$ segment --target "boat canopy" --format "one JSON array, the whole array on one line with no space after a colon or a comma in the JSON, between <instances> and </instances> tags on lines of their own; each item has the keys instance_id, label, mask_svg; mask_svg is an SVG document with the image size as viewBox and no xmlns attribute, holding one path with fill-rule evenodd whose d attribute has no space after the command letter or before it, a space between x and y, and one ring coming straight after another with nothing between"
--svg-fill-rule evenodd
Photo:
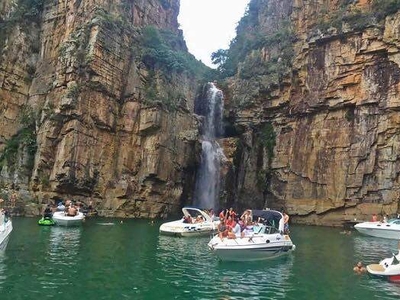
<instances>
[{"instance_id":1,"label":"boat canopy","mask_svg":"<svg viewBox=\"0 0 400 300\"><path fill-rule=\"evenodd\" d=\"M279 211L271 210L252 210L252 216L254 221L258 220L260 218L261 222L268 226L271 226L277 228L281 231L283 231L283 215Z\"/></svg>"}]
</instances>

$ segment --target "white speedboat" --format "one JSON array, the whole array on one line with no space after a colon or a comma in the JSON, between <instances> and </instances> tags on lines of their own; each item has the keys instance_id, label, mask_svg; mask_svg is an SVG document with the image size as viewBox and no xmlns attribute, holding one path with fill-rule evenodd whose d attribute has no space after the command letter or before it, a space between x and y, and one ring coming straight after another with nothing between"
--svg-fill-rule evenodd
<instances>
[{"instance_id":1,"label":"white speedboat","mask_svg":"<svg viewBox=\"0 0 400 300\"><path fill-rule=\"evenodd\" d=\"M380 277L387 278L389 281L394 282L400 282L400 249L397 255L393 254L393 256L389 258L386 258L380 261L379 264L371 264L366 267L369 274Z\"/></svg>"},{"instance_id":2,"label":"white speedboat","mask_svg":"<svg viewBox=\"0 0 400 300\"><path fill-rule=\"evenodd\" d=\"M253 220L261 219L258 225L254 225L250 231L246 230L244 236L232 239L225 237L221 239L219 235L215 235L208 244L209 249L216 254L221 260L228 261L253 261L264 260L277 257L291 252L295 250L295 246L288 234L284 234L284 223L283 216L280 212L272 210L252 210Z\"/></svg>"},{"instance_id":3,"label":"white speedboat","mask_svg":"<svg viewBox=\"0 0 400 300\"><path fill-rule=\"evenodd\" d=\"M164 223L160 226L159 230L161 234L176 236L188 237L191 236L208 235L216 231L218 227L219 222L218 218L212 217L204 211L200 209L191 207L186 207L182 208L183 218L179 220Z\"/></svg>"},{"instance_id":4,"label":"white speedboat","mask_svg":"<svg viewBox=\"0 0 400 300\"><path fill-rule=\"evenodd\" d=\"M0 212L0 251L2 251L6 249L11 231L13 230L12 223L11 219L6 216L4 212Z\"/></svg>"},{"instance_id":5,"label":"white speedboat","mask_svg":"<svg viewBox=\"0 0 400 300\"><path fill-rule=\"evenodd\" d=\"M55 213L54 211L53 217L52 217L56 225L63 226L77 226L81 225L85 217L83 213L82 212L78 212L76 216L70 216L68 215L64 212L60 211L56 211Z\"/></svg>"},{"instance_id":6,"label":"white speedboat","mask_svg":"<svg viewBox=\"0 0 400 300\"><path fill-rule=\"evenodd\" d=\"M386 222L364 222L354 225L355 229L362 234L363 234L375 237L391 239L395 239L400 240L400 219L391 219Z\"/></svg>"}]
</instances>

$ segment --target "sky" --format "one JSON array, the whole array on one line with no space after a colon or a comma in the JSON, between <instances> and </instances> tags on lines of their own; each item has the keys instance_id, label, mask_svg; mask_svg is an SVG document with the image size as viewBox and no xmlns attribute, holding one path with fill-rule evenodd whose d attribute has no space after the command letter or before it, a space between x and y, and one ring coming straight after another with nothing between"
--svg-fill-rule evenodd
<instances>
[{"instance_id":1,"label":"sky","mask_svg":"<svg viewBox=\"0 0 400 300\"><path fill-rule=\"evenodd\" d=\"M228 49L231 40L236 36L235 30L239 21L244 14L247 6L250 0L180 0L180 12L178 17L178 21L183 32L186 43L190 53L207 65L211 67L215 67L211 62L211 54L220 49Z\"/></svg>"}]
</instances>

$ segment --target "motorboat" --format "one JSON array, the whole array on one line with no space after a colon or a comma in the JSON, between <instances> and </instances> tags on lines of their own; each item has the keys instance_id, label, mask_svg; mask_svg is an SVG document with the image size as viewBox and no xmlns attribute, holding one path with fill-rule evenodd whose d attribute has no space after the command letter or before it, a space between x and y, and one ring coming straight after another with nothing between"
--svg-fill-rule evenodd
<instances>
[{"instance_id":1,"label":"motorboat","mask_svg":"<svg viewBox=\"0 0 400 300\"><path fill-rule=\"evenodd\" d=\"M217 234L209 241L208 246L211 251L222 261L256 261L269 259L291 253L296 247L293 243L289 235L284 233L284 219L281 212L272 210L252 210L252 219L259 221L249 228L243 231L241 237L233 238L223 237Z\"/></svg>"},{"instance_id":2,"label":"motorboat","mask_svg":"<svg viewBox=\"0 0 400 300\"><path fill-rule=\"evenodd\" d=\"M382 277L387 279L392 282L400 282L400 249L397 255L393 253L392 257L386 258L382 260L377 264L373 264L367 265L366 269L367 269L368 273L374 276Z\"/></svg>"},{"instance_id":3,"label":"motorboat","mask_svg":"<svg viewBox=\"0 0 400 300\"><path fill-rule=\"evenodd\" d=\"M400 221L399 217L394 219L390 219L386 222L362 222L355 225L354 226L355 229L362 234L380 238L395 239L400 240Z\"/></svg>"},{"instance_id":4,"label":"motorboat","mask_svg":"<svg viewBox=\"0 0 400 300\"><path fill-rule=\"evenodd\" d=\"M219 222L219 219L211 216L203 210L197 208L191 207L182 207L183 216L181 219L169 222L164 223L160 226L159 230L161 234L168 235L184 237L207 235L211 234L217 230Z\"/></svg>"},{"instance_id":5,"label":"motorboat","mask_svg":"<svg viewBox=\"0 0 400 300\"><path fill-rule=\"evenodd\" d=\"M73 216L71 216L61 211L58 211L54 212L53 217L52 217L56 225L63 226L77 226L81 225L85 217L83 213L79 211L78 210L77 215Z\"/></svg>"},{"instance_id":6,"label":"motorboat","mask_svg":"<svg viewBox=\"0 0 400 300\"><path fill-rule=\"evenodd\" d=\"M11 219L7 216L6 215L4 211L1 211L0 214L0 251L2 251L6 249L9 239L11 231L13 230L12 223Z\"/></svg>"}]
</instances>

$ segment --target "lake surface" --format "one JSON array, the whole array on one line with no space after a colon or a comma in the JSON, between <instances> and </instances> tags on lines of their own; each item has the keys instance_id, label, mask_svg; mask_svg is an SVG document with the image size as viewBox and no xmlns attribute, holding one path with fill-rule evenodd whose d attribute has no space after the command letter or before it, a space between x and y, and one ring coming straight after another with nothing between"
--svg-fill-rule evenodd
<instances>
[{"instance_id":1,"label":"lake surface","mask_svg":"<svg viewBox=\"0 0 400 300\"><path fill-rule=\"evenodd\" d=\"M159 222L154 223L144 220L129 220L101 219L88 219L81 228L41 227L37 225L37 219L27 218L13 218L14 228L6 251L0 255L0 300L33 299L94 299L246 299L335 299L400 299L400 285L364 275L354 275L352 268L359 259L366 264L375 263L397 249L397 241L362 236L354 231L349 235L340 234L342 229L291 225L291 237L297 247L292 255L268 261L239 263L221 262L206 249L209 238L179 238L160 236L158 232Z\"/></svg>"}]
</instances>

